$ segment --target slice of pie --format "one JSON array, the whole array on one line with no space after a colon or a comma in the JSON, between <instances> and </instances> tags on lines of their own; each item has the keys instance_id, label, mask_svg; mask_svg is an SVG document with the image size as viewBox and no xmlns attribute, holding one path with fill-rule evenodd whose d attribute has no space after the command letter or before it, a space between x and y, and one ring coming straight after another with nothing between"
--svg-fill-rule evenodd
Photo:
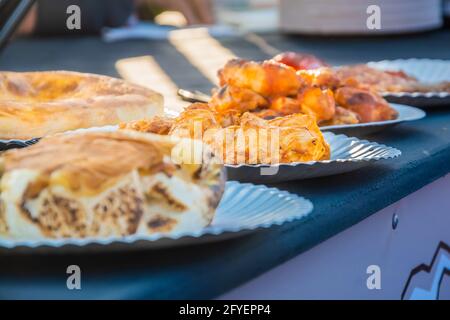
<instances>
[{"instance_id":1,"label":"slice of pie","mask_svg":"<svg viewBox=\"0 0 450 320\"><path fill-rule=\"evenodd\" d=\"M145 234L195 231L210 224L222 195L224 187L224 170L210 152L205 152L204 145L199 141L122 130L114 132L92 132L73 134L62 134L44 138L32 147L7 151L0 158L0 236L21 239L30 239L72 237L78 238L93 237L124 236L134 234ZM194 159L183 151L200 150L204 156Z\"/></svg>"}]
</instances>

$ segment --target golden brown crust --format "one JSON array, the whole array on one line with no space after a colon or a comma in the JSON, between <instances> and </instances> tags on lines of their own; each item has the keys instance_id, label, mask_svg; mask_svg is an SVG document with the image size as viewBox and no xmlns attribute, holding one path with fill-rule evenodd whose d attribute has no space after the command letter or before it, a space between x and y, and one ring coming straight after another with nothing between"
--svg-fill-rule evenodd
<instances>
[{"instance_id":1,"label":"golden brown crust","mask_svg":"<svg viewBox=\"0 0 450 320\"><path fill-rule=\"evenodd\" d=\"M38 143L27 148L8 151L3 156L4 168L6 172L18 169L27 169L40 171L40 178L33 184L29 184L27 192L32 195L37 193L52 181L67 187L74 192L87 193L97 192L105 188L117 178L122 176L135 169L142 170L148 172L155 168L160 169L164 155L168 154L173 145L170 139L156 138L151 135L144 137L138 134L131 136L122 130L117 132L94 132L72 135L60 135L44 138Z\"/></svg>"},{"instance_id":2,"label":"golden brown crust","mask_svg":"<svg viewBox=\"0 0 450 320\"><path fill-rule=\"evenodd\" d=\"M225 85L216 91L213 95L209 104L215 111L219 113L223 113L233 111L240 114L245 112L254 110L258 108L264 108L268 106L269 102L263 97L257 93L249 89L236 87Z\"/></svg>"},{"instance_id":3,"label":"golden brown crust","mask_svg":"<svg viewBox=\"0 0 450 320\"><path fill-rule=\"evenodd\" d=\"M23 73L9 72L0 72L0 139L28 139L80 128L117 124L123 121L130 121L163 113L163 99L162 95L146 88L131 84L119 79L98 75L65 71L50 71L48 72L27 72Z\"/></svg>"},{"instance_id":4,"label":"golden brown crust","mask_svg":"<svg viewBox=\"0 0 450 320\"><path fill-rule=\"evenodd\" d=\"M391 107L383 98L374 92L368 90L350 87L342 87L335 91L335 97L337 104L355 113L359 116L361 122L372 122L390 120L397 118L398 114L396 110Z\"/></svg>"},{"instance_id":5,"label":"golden brown crust","mask_svg":"<svg viewBox=\"0 0 450 320\"><path fill-rule=\"evenodd\" d=\"M231 59L218 73L221 86L227 85L242 88L249 89L265 97L273 97L283 95L289 96L296 95L297 91L301 88L303 84L300 77L297 76L294 69L284 64L273 61L268 61L258 62L239 59Z\"/></svg>"},{"instance_id":6,"label":"golden brown crust","mask_svg":"<svg viewBox=\"0 0 450 320\"><path fill-rule=\"evenodd\" d=\"M339 106L336 106L336 112L333 118L332 119L327 121L321 122L321 126L343 125L353 124L357 124L360 123L360 117L357 113Z\"/></svg>"}]
</instances>

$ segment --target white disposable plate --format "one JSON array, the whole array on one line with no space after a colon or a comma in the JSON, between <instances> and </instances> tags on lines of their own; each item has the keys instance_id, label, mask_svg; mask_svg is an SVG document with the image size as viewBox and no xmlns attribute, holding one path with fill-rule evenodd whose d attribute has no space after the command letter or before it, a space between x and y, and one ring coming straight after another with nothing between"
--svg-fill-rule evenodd
<instances>
[{"instance_id":1,"label":"white disposable plate","mask_svg":"<svg viewBox=\"0 0 450 320\"><path fill-rule=\"evenodd\" d=\"M215 217L211 225L194 232L188 232L146 235L133 235L125 237L93 238L80 239L76 238L33 240L17 240L0 238L0 252L27 253L33 253L100 252L114 250L146 249L195 244L222 240L243 235L249 232L293 221L304 217L312 212L313 206L310 201L290 193L261 185L243 184L236 182L227 182L223 197L216 211Z\"/></svg>"},{"instance_id":2,"label":"white disposable plate","mask_svg":"<svg viewBox=\"0 0 450 320\"><path fill-rule=\"evenodd\" d=\"M395 109L398 113L398 117L396 119L392 120L365 123L342 125L324 126L319 128L323 131L331 131L335 133L341 133L352 136L357 136L364 135L381 131L389 127L402 123L402 122L418 120L423 118L427 115L423 110L413 107L399 104L391 103L391 107Z\"/></svg>"},{"instance_id":3,"label":"white disposable plate","mask_svg":"<svg viewBox=\"0 0 450 320\"><path fill-rule=\"evenodd\" d=\"M381 70L388 70L403 71L409 75L416 77L421 83L430 84L446 81L450 81L450 61L446 60L420 59L399 59L397 60L387 60L376 62L369 62L368 65ZM382 94L388 101L398 103L406 104L426 108L442 106L450 106L450 92L382 92Z\"/></svg>"},{"instance_id":4,"label":"white disposable plate","mask_svg":"<svg viewBox=\"0 0 450 320\"><path fill-rule=\"evenodd\" d=\"M345 173L361 168L379 160L395 158L401 155L401 151L395 148L376 143L349 137L342 134L336 135L330 132L324 132L324 137L330 146L332 159L328 160L278 164L273 166L263 165L262 164L254 165L243 164L239 165L226 165L228 179L244 182L265 183L273 183L327 176Z\"/></svg>"}]
</instances>

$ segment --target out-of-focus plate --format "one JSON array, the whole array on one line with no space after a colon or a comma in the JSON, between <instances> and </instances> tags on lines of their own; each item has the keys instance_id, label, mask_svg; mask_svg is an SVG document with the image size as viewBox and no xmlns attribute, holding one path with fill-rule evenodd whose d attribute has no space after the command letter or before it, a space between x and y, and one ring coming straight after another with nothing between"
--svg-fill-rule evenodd
<instances>
[{"instance_id":1,"label":"out-of-focus plate","mask_svg":"<svg viewBox=\"0 0 450 320\"><path fill-rule=\"evenodd\" d=\"M341 133L352 136L359 136L377 132L393 126L403 122L410 121L418 120L423 118L427 115L423 110L413 107L399 104L391 103L391 107L395 109L398 113L398 117L393 120L365 123L342 125L324 126L319 128L323 131L331 131L335 133Z\"/></svg>"},{"instance_id":2,"label":"out-of-focus plate","mask_svg":"<svg viewBox=\"0 0 450 320\"><path fill-rule=\"evenodd\" d=\"M195 232L160 234L120 237L75 239L77 238L34 240L17 240L0 238L0 252L25 253L59 253L74 252L78 253L117 250L147 249L203 243L222 240L243 235L255 230L289 222L305 217L312 212L313 206L310 201L290 193L261 185L243 184L236 182L227 182L223 197L216 211L215 217L211 225Z\"/></svg>"},{"instance_id":3,"label":"out-of-focus plate","mask_svg":"<svg viewBox=\"0 0 450 320\"><path fill-rule=\"evenodd\" d=\"M444 81L450 81L450 61L445 60L425 59L399 59L397 60L385 60L377 62L369 62L368 65L377 69L384 70L388 70L403 71L409 75L416 77L421 83L428 84L438 83ZM384 98L391 102L404 104L427 108L443 106L450 106L450 92L383 92L382 94Z\"/></svg>"},{"instance_id":4,"label":"out-of-focus plate","mask_svg":"<svg viewBox=\"0 0 450 320\"><path fill-rule=\"evenodd\" d=\"M352 171L368 165L379 160L395 158L401 155L401 151L395 148L368 141L355 138L351 138L341 134L337 135L330 132L324 132L324 137L329 144L331 149L331 160L316 161L292 163L285 163L271 166L265 165L250 165L246 164L234 165L226 165L228 178L230 180L235 180L243 182L266 183L273 183L335 175Z\"/></svg>"}]
</instances>

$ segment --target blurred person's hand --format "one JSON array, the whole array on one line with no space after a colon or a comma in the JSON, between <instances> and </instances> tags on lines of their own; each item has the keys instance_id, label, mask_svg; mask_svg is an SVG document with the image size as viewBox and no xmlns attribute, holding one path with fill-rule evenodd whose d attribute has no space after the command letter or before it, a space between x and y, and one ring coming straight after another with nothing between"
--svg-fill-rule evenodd
<instances>
[{"instance_id":1,"label":"blurred person's hand","mask_svg":"<svg viewBox=\"0 0 450 320\"><path fill-rule=\"evenodd\" d=\"M183 14L188 24L214 24L214 18L212 2L211 0L137 0L151 6L155 6L165 10L177 11Z\"/></svg>"}]
</instances>

